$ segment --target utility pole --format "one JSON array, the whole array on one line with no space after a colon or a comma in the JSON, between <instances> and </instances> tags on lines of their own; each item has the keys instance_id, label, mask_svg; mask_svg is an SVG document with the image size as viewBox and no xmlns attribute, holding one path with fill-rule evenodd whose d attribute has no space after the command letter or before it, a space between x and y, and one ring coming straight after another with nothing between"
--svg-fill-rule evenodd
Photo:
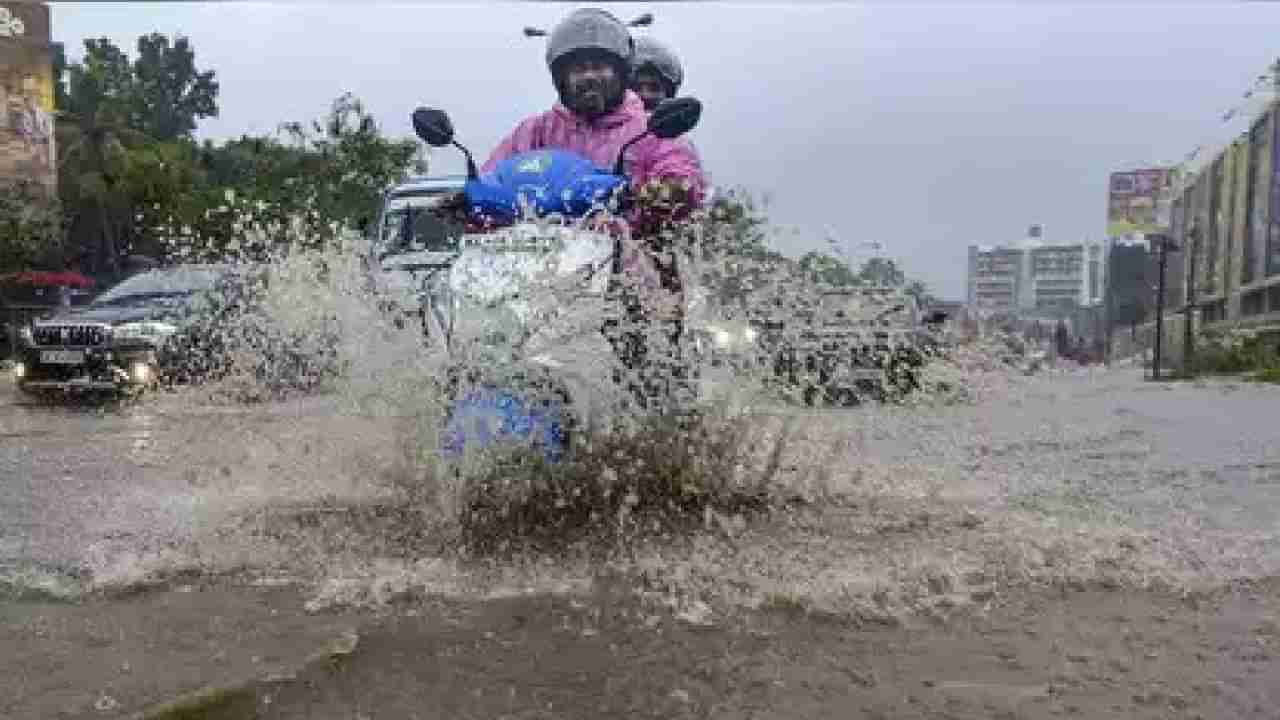
<instances>
[{"instance_id":1,"label":"utility pole","mask_svg":"<svg viewBox=\"0 0 1280 720\"><path fill-rule=\"evenodd\" d=\"M1167 253L1179 249L1167 235L1161 234L1151 236L1159 245L1159 265L1155 327L1155 335L1152 380L1160 380L1162 344L1162 333L1167 257Z\"/></svg>"},{"instance_id":2,"label":"utility pole","mask_svg":"<svg viewBox=\"0 0 1280 720\"><path fill-rule=\"evenodd\" d=\"M1194 357L1194 336L1193 331L1194 311L1196 304L1197 257L1202 233L1199 224L1193 220L1188 232L1188 238L1190 245L1187 274L1185 281L1186 304L1184 310L1184 333L1183 366L1184 375L1190 376L1192 372L1192 365Z\"/></svg>"},{"instance_id":3,"label":"utility pole","mask_svg":"<svg viewBox=\"0 0 1280 720\"><path fill-rule=\"evenodd\" d=\"M1105 334L1104 343L1105 364L1109 367L1113 360L1113 348L1114 316L1115 312L1114 303L1114 238L1108 237L1106 241L1106 257L1104 281L1104 330Z\"/></svg>"}]
</instances>

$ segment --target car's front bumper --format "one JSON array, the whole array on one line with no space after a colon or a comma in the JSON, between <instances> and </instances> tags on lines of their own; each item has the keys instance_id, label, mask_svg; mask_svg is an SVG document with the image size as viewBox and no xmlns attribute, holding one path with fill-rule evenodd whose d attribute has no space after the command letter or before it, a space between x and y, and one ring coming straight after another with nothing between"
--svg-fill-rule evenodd
<instances>
[{"instance_id":1,"label":"car's front bumper","mask_svg":"<svg viewBox=\"0 0 1280 720\"><path fill-rule=\"evenodd\" d=\"M14 375L19 389L35 392L123 392L140 390L155 384L159 378L156 352L152 350L131 350L127 351L87 348L27 347L21 353Z\"/></svg>"},{"instance_id":2,"label":"car's front bumper","mask_svg":"<svg viewBox=\"0 0 1280 720\"><path fill-rule=\"evenodd\" d=\"M127 382L104 380L96 380L85 377L80 377L65 381L51 380L25 380L18 383L20 388L27 391L54 392L121 392L133 388L132 384Z\"/></svg>"}]
</instances>

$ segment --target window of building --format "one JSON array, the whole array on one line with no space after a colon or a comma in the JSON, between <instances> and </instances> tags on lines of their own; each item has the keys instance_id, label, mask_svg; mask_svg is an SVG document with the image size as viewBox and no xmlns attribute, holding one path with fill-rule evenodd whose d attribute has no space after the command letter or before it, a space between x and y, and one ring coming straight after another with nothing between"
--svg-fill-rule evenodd
<instances>
[{"instance_id":1,"label":"window of building","mask_svg":"<svg viewBox=\"0 0 1280 720\"><path fill-rule=\"evenodd\" d=\"M1241 258L1241 282L1247 285L1256 279L1256 270L1257 250L1260 245L1256 240L1260 234L1262 222L1259 213L1261 207L1257 201L1259 188L1261 181L1261 162L1266 144L1266 134L1267 124L1265 117L1254 125L1250 132L1249 141L1247 178L1245 191L1246 195L1246 213Z\"/></svg>"},{"instance_id":2,"label":"window of building","mask_svg":"<svg viewBox=\"0 0 1280 720\"><path fill-rule=\"evenodd\" d=\"M1224 156L1219 156L1212 166L1212 171L1209 176L1207 221L1202 242L1206 243L1202 256L1204 260L1204 269L1199 286L1202 291L1208 294L1214 294L1217 290L1217 273L1223 216L1222 207L1222 191L1224 176Z\"/></svg>"},{"instance_id":3,"label":"window of building","mask_svg":"<svg viewBox=\"0 0 1280 720\"><path fill-rule=\"evenodd\" d=\"M1257 315L1264 312L1266 299L1265 290L1259 289L1244 294L1241 299L1241 316L1247 316Z\"/></svg>"},{"instance_id":4,"label":"window of building","mask_svg":"<svg viewBox=\"0 0 1280 720\"><path fill-rule=\"evenodd\" d=\"M1260 215L1267 223L1266 239L1267 245L1267 265L1266 272L1269 277L1280 273L1280 206L1280 174L1280 139L1280 114L1273 108L1268 115L1272 131L1267 134L1269 145L1270 166L1269 181L1262 191L1265 208Z\"/></svg>"}]
</instances>

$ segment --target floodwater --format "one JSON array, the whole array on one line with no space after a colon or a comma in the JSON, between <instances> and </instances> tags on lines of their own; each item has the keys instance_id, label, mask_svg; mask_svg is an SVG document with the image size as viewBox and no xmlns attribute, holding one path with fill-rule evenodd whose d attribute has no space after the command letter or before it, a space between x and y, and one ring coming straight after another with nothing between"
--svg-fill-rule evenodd
<instances>
[{"instance_id":1,"label":"floodwater","mask_svg":"<svg viewBox=\"0 0 1280 720\"><path fill-rule=\"evenodd\" d=\"M1033 717L1267 717L1276 700L1268 641L1275 634L1280 488L1280 450L1270 421L1280 388L1229 381L1152 385L1131 370L1079 371L1014 379L973 405L837 410L755 407L756 423L767 435L792 423L778 483L815 502L785 518L716 526L689 541L634 549L602 566L577 557L518 561L479 574L444 548L418 542L407 552L383 535L403 530L356 522L360 506L395 502L415 427L392 415L363 411L338 395L245 405L194 392L154 396L121 406L50 405L0 390L0 586L22 599L2 605L7 683L0 715L122 717L186 690L296 669L315 648L337 637L359 637L359 651L346 664L306 669L297 681L265 685L240 698L263 717L407 717L430 705L488 717L704 716ZM1262 579L1251 591L1188 607L1175 598L1190 588L1211 591L1241 579ZM155 585L154 592L66 605L52 597Z\"/></svg>"},{"instance_id":2,"label":"floodwater","mask_svg":"<svg viewBox=\"0 0 1280 720\"><path fill-rule=\"evenodd\" d=\"M1082 534L1141 546L1127 561L1131 570L1210 581L1275 574L1280 551L1272 541L1280 527L1280 445L1272 422L1280 387L1228 381L1152 385L1130 370L1081 370L1026 379L975 405L817 411L758 407L761 427L794 422L782 479L811 494L818 485L839 512L819 513L798 530L837 538L822 554L827 562L855 545L867 572L875 572L874 546L842 523L865 529L900 520L917 511L945 516L962 511L983 521L962 522L949 544L969 562L993 562L991 541L1060 536L1083 547ZM272 508L389 499L389 478L403 471L405 426L394 418L360 412L330 396L252 405L199 400L193 395L158 395L120 406L37 404L8 387L0 391L0 571L12 582L128 583L169 570L251 568L312 575L331 559L308 554L308 567L287 567L297 549L268 548L259 538L236 538L245 516ZM785 532L745 533L738 546L787 544ZM348 546L343 561L381 561ZM966 529L982 530L971 547L958 536Z\"/></svg>"}]
</instances>

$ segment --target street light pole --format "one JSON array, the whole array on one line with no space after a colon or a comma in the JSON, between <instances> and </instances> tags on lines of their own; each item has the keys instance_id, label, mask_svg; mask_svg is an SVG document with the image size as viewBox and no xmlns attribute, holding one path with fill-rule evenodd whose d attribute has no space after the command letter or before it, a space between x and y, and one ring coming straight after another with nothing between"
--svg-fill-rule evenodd
<instances>
[{"instance_id":1,"label":"street light pole","mask_svg":"<svg viewBox=\"0 0 1280 720\"><path fill-rule=\"evenodd\" d=\"M1114 297L1114 238L1107 238L1107 245L1104 292L1105 296L1104 308L1105 312L1105 346L1104 351L1106 364L1110 366L1113 360L1113 341L1115 308Z\"/></svg>"},{"instance_id":2,"label":"street light pole","mask_svg":"<svg viewBox=\"0 0 1280 720\"><path fill-rule=\"evenodd\" d=\"M1189 230L1188 235L1190 246L1187 277L1185 283L1186 302L1184 310L1184 328L1183 371L1185 376L1190 376L1192 372L1192 363L1194 358L1193 335L1194 310L1196 303L1197 256L1199 250L1201 233L1199 225L1193 222Z\"/></svg>"},{"instance_id":3,"label":"street light pole","mask_svg":"<svg viewBox=\"0 0 1280 720\"><path fill-rule=\"evenodd\" d=\"M1163 314L1166 279L1167 253L1171 251L1176 251L1180 248L1176 247L1167 235L1160 234L1152 236L1159 245L1159 272L1158 276L1155 337L1152 376L1152 380L1159 380L1161 367Z\"/></svg>"}]
</instances>

